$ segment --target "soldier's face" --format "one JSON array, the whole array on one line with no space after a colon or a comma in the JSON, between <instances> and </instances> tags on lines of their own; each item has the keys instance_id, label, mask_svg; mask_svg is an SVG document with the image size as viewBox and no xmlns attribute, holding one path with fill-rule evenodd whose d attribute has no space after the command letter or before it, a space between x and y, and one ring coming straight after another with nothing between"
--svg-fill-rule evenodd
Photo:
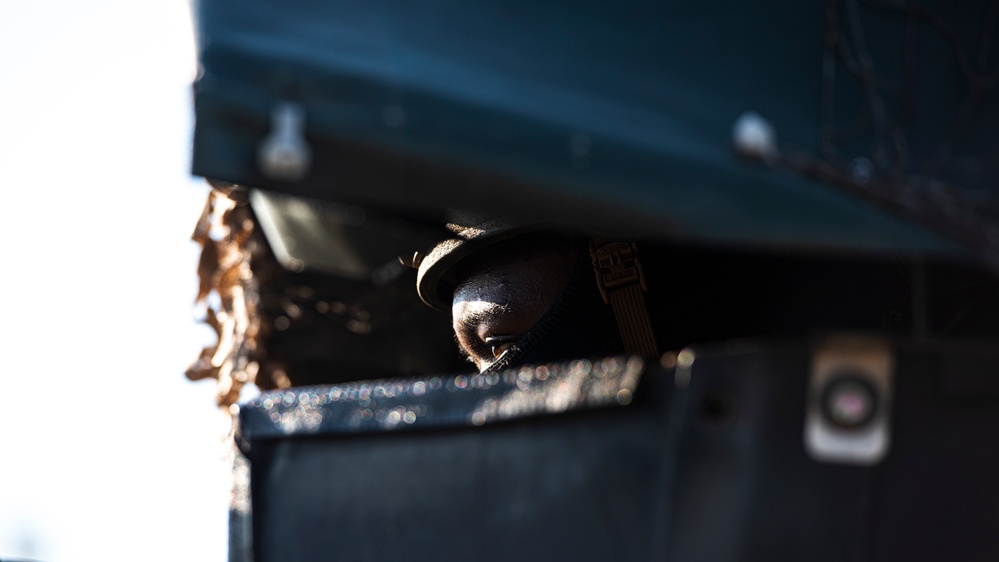
<instances>
[{"instance_id":1,"label":"soldier's face","mask_svg":"<svg viewBox=\"0 0 999 562\"><path fill-rule=\"evenodd\" d=\"M485 255L466 260L459 266L457 287L454 294L452 310L453 326L459 347L472 363L481 371L487 369L530 330L552 306L568 283L578 254L576 247L565 243L544 243L529 239L513 244L505 244L490 250Z\"/></svg>"}]
</instances>

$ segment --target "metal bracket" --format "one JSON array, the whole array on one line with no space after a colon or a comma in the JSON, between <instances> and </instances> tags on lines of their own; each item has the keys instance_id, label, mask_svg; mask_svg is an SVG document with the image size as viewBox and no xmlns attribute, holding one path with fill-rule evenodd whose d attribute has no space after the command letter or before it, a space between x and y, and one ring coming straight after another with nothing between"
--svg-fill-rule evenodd
<instances>
[{"instance_id":1,"label":"metal bracket","mask_svg":"<svg viewBox=\"0 0 999 562\"><path fill-rule=\"evenodd\" d=\"M887 342L874 338L839 336L824 342L813 351L809 391L807 399L804 437L806 449L810 457L817 461L838 464L875 465L885 457L890 447L890 425L893 387L894 355Z\"/></svg>"},{"instance_id":2,"label":"metal bracket","mask_svg":"<svg viewBox=\"0 0 999 562\"><path fill-rule=\"evenodd\" d=\"M308 175L312 161L311 150L305 138L305 112L302 106L291 102L284 102L277 105L272 112L272 132L261 144L258 150L258 164L261 172L269 178L282 181L300 181Z\"/></svg>"}]
</instances>

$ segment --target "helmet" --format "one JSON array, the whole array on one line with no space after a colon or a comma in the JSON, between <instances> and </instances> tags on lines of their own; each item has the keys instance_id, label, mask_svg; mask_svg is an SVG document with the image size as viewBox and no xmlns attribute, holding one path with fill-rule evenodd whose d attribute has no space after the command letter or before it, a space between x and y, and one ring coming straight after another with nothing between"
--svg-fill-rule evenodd
<instances>
[{"instance_id":1,"label":"helmet","mask_svg":"<svg viewBox=\"0 0 999 562\"><path fill-rule=\"evenodd\" d=\"M449 213L447 229L455 235L438 243L427 253L414 255L412 265L417 268L417 291L421 299L432 308L444 311L450 311L452 298L455 287L454 268L460 261L493 245L522 235L554 227L540 223L531 223L519 222L507 216L487 216L467 211L453 211Z\"/></svg>"}]
</instances>

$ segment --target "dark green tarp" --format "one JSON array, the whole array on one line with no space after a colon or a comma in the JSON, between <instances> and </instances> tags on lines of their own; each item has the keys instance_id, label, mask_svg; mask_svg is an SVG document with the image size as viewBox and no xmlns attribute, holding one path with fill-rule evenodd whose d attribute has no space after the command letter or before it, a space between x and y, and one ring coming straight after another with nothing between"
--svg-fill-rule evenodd
<instances>
[{"instance_id":1,"label":"dark green tarp","mask_svg":"<svg viewBox=\"0 0 999 562\"><path fill-rule=\"evenodd\" d=\"M373 0L362 2L303 0L200 0L195 4L200 72L195 87L194 174L270 190L439 216L447 207L479 207L499 211L525 211L613 229L629 228L677 240L810 250L899 251L951 256L993 256L999 238L992 215L999 175L999 122L997 2L889 2L745 1L685 2L673 1ZM312 163L303 179L285 182L261 172L257 149L271 131L271 112L289 103L301 108ZM737 155L732 142L735 121L752 111L774 127L779 154L765 162Z\"/></svg>"}]
</instances>

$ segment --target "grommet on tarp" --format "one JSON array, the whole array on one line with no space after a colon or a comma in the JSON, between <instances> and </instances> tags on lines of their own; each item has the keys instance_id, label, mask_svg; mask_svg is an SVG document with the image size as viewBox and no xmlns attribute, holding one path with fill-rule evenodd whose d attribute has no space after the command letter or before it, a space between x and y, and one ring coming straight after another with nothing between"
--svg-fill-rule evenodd
<instances>
[{"instance_id":1,"label":"grommet on tarp","mask_svg":"<svg viewBox=\"0 0 999 562\"><path fill-rule=\"evenodd\" d=\"M258 165L262 174L271 179L283 181L299 181L308 174L311 164L311 150L304 136L305 114L304 110L298 103L284 102L277 105L272 112L271 133L261 144L258 151Z\"/></svg>"},{"instance_id":2,"label":"grommet on tarp","mask_svg":"<svg viewBox=\"0 0 999 562\"><path fill-rule=\"evenodd\" d=\"M733 125L732 132L732 142L737 152L746 156L766 160L775 156L778 152L776 132L768 120L755 112L749 111L739 116Z\"/></svg>"}]
</instances>

